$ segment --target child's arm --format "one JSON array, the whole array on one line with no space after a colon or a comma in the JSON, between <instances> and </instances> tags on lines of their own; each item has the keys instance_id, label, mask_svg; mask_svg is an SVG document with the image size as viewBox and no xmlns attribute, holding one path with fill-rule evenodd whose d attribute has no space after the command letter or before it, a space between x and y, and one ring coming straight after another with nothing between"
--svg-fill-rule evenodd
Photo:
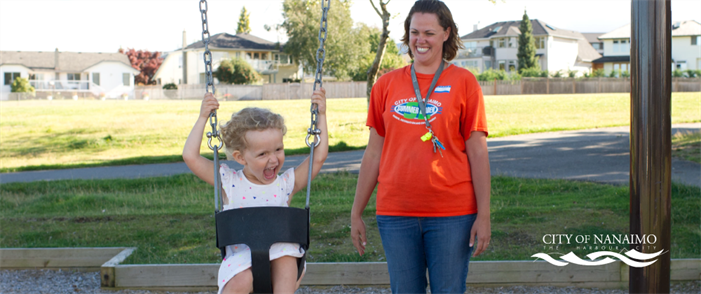
<instances>
[{"instance_id":1,"label":"child's arm","mask_svg":"<svg viewBox=\"0 0 701 294\"><path fill-rule=\"evenodd\" d=\"M317 123L317 127L321 132L319 145L315 148L314 153L312 176L312 179L316 177L327 157L328 153L328 131L326 117L326 104L325 89L320 88L320 90L316 90L311 97L311 102L317 104L318 108ZM309 156L300 165L295 168L295 181L294 188L289 197L288 204L291 202L292 196L306 186L308 177L309 167ZM315 136L309 138L310 143L314 142Z\"/></svg>"},{"instance_id":2,"label":"child's arm","mask_svg":"<svg viewBox=\"0 0 701 294\"><path fill-rule=\"evenodd\" d=\"M183 150L183 159L190 170L201 179L211 185L214 185L214 177L213 170L214 166L212 161L200 155L200 148L202 141L204 129L209 124L209 114L215 109L219 109L219 104L218 102L211 93L207 93L203 99L199 116L188 137Z\"/></svg>"}]
</instances>

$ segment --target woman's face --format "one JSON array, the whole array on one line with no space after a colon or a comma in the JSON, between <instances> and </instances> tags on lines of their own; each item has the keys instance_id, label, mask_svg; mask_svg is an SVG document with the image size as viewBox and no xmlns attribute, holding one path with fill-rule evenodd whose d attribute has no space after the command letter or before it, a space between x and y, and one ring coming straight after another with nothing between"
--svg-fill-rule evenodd
<instances>
[{"instance_id":1,"label":"woman's face","mask_svg":"<svg viewBox=\"0 0 701 294\"><path fill-rule=\"evenodd\" d=\"M440 26L437 15L432 13L417 13L412 14L410 26L410 39L409 46L411 51L414 56L414 60L421 65L427 66L439 63L442 59L442 54L443 43L449 38L450 28L445 30Z\"/></svg>"}]
</instances>

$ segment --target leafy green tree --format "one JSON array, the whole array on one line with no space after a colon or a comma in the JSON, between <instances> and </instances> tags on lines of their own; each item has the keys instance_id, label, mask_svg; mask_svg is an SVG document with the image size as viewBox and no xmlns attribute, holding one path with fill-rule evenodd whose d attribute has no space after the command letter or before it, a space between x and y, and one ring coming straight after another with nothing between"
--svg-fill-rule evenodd
<instances>
[{"instance_id":1,"label":"leafy green tree","mask_svg":"<svg viewBox=\"0 0 701 294\"><path fill-rule=\"evenodd\" d=\"M338 80L348 80L354 70L358 68L361 60L369 50L369 45L366 38L362 38L358 29L348 29L354 26L350 13L351 0L339 0L334 2L328 12L327 25L327 38L325 42L325 56L324 67L325 73L335 76ZM316 71L316 54L319 47L319 26L321 18L321 4L319 0L284 0L283 5L283 13L284 21L282 26L287 32L289 38L283 50L303 66L305 72L312 73Z\"/></svg>"},{"instance_id":2,"label":"leafy green tree","mask_svg":"<svg viewBox=\"0 0 701 294\"><path fill-rule=\"evenodd\" d=\"M593 71L591 77L605 77L605 70L600 68Z\"/></svg>"},{"instance_id":3,"label":"leafy green tree","mask_svg":"<svg viewBox=\"0 0 701 294\"><path fill-rule=\"evenodd\" d=\"M33 93L35 92L35 88L30 85L28 80L24 78L20 77L18 77L12 82L11 87L11 92L26 93Z\"/></svg>"},{"instance_id":4,"label":"leafy green tree","mask_svg":"<svg viewBox=\"0 0 701 294\"><path fill-rule=\"evenodd\" d=\"M242 33L246 33L247 34L251 32L250 23L250 13L246 10L245 6L244 6L241 11L239 19L236 34Z\"/></svg>"},{"instance_id":5,"label":"leafy green tree","mask_svg":"<svg viewBox=\"0 0 701 294\"><path fill-rule=\"evenodd\" d=\"M368 74L372 67L377 57L377 51L380 47L382 31L377 28L367 26L366 24L358 23L358 34L366 39L370 46L369 46L368 50L361 60L359 66L351 71L351 77L353 81L368 81ZM385 51L382 62L377 71L377 77L378 77L387 72L405 66L406 62L401 57L398 49L394 41L390 37L388 42L386 42Z\"/></svg>"},{"instance_id":6,"label":"leafy green tree","mask_svg":"<svg viewBox=\"0 0 701 294\"><path fill-rule=\"evenodd\" d=\"M222 60L214 75L220 82L230 84L252 84L261 80L261 76L255 71L251 65L242 58L238 58L234 57L234 58Z\"/></svg>"},{"instance_id":7,"label":"leafy green tree","mask_svg":"<svg viewBox=\"0 0 701 294\"><path fill-rule=\"evenodd\" d=\"M537 63L535 55L536 49L535 44L535 40L532 33L532 29L531 22L525 10L521 23L520 28L521 33L519 36L518 44L519 43L517 56L518 60L518 70L520 74L524 69L528 69L536 67Z\"/></svg>"}]
</instances>

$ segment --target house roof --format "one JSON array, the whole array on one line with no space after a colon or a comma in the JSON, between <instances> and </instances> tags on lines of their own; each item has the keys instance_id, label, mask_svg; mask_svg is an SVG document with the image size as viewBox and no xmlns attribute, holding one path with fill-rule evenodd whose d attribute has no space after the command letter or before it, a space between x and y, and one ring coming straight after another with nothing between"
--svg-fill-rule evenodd
<instances>
[{"instance_id":1,"label":"house roof","mask_svg":"<svg viewBox=\"0 0 701 294\"><path fill-rule=\"evenodd\" d=\"M602 41L598 39L599 36L604 35L604 33L582 33L582 34L586 39L589 43L599 43Z\"/></svg>"},{"instance_id":2,"label":"house roof","mask_svg":"<svg viewBox=\"0 0 701 294\"><path fill-rule=\"evenodd\" d=\"M630 56L606 56L599 58L592 61L592 63L598 63L617 62L630 62Z\"/></svg>"},{"instance_id":3,"label":"house roof","mask_svg":"<svg viewBox=\"0 0 701 294\"><path fill-rule=\"evenodd\" d=\"M701 35L701 23L694 20L688 20L690 21L673 22L672 37L682 36L688 36ZM599 37L600 40L611 39L630 38L631 28L630 24L625 25L605 34Z\"/></svg>"},{"instance_id":4,"label":"house roof","mask_svg":"<svg viewBox=\"0 0 701 294\"><path fill-rule=\"evenodd\" d=\"M590 42L584 38L580 38L579 40L578 38L578 57L581 61L586 62L591 62L596 59L601 57L601 55L597 50L592 47Z\"/></svg>"},{"instance_id":5,"label":"house roof","mask_svg":"<svg viewBox=\"0 0 701 294\"><path fill-rule=\"evenodd\" d=\"M516 36L520 34L520 28L521 20L517 21L511 21L497 22L461 37L463 41L471 39L482 39L503 36ZM532 19L531 21L533 36L539 36L546 35L574 39L578 39L582 37L582 34L578 32L556 28L549 25L544 22L537 19Z\"/></svg>"},{"instance_id":6,"label":"house roof","mask_svg":"<svg viewBox=\"0 0 701 294\"><path fill-rule=\"evenodd\" d=\"M7 51L0 51L0 65L22 65L30 69L37 70L53 70L63 72L82 72L91 67L102 62L109 61L119 62L131 68L131 64L127 56L121 53L93 53L71 52L58 52L58 69L55 64L56 58L56 52Z\"/></svg>"},{"instance_id":7,"label":"house roof","mask_svg":"<svg viewBox=\"0 0 701 294\"><path fill-rule=\"evenodd\" d=\"M261 50L273 50L277 51L280 49L277 44L249 34L244 34L244 33L233 35L226 33L219 33L210 37L209 49L238 49ZM187 46L185 49L195 49L204 48L204 44L202 41L198 41Z\"/></svg>"}]
</instances>

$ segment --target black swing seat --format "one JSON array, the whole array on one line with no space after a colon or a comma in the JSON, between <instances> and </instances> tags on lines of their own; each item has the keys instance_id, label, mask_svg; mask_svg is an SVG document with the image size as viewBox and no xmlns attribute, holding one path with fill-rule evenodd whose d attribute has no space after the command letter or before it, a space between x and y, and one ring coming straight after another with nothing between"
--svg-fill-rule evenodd
<instances>
[{"instance_id":1,"label":"black swing seat","mask_svg":"<svg viewBox=\"0 0 701 294\"><path fill-rule=\"evenodd\" d=\"M255 293L272 293L272 285L269 249L273 244L278 242L299 243L305 252L304 256L298 259L298 280L302 274L307 251L309 247L309 226L310 214L308 209L285 207L250 207L222 211L215 214L217 246L221 251L223 259L226 254L225 246L239 244L245 244L250 247L252 262L253 286Z\"/></svg>"}]
</instances>

